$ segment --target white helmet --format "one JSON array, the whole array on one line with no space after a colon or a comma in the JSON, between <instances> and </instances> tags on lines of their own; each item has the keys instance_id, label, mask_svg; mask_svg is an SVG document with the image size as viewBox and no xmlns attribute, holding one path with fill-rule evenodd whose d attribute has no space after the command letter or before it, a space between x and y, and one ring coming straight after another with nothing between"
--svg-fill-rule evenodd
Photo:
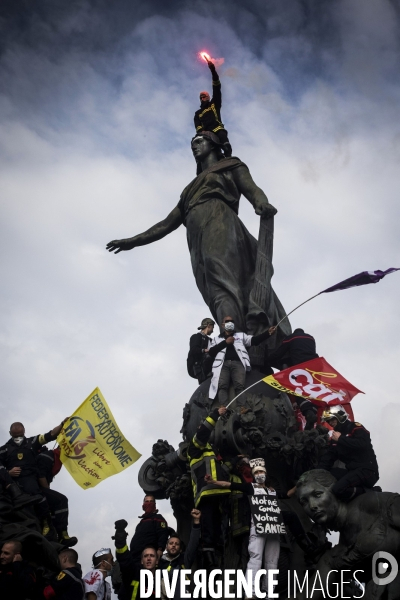
<instances>
[{"instance_id":1,"label":"white helmet","mask_svg":"<svg viewBox=\"0 0 400 600\"><path fill-rule=\"evenodd\" d=\"M323 411L321 418L322 421L328 421L334 418L340 423L343 423L349 419L349 415L343 407L342 405L336 405L332 406L329 406L328 409Z\"/></svg>"}]
</instances>

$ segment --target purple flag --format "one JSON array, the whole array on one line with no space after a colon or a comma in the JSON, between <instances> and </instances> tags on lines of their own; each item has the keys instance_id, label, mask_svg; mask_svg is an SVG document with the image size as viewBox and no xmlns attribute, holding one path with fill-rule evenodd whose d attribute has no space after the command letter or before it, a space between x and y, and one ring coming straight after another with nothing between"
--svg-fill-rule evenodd
<instances>
[{"instance_id":1,"label":"purple flag","mask_svg":"<svg viewBox=\"0 0 400 600\"><path fill-rule=\"evenodd\" d=\"M362 272L347 279L319 293L324 293L347 289L353 287L359 286L372 283L377 283L384 277L388 274L395 272L400 270L400 268L391 268L383 272L379 270L374 271L370 271Z\"/></svg>"}]
</instances>

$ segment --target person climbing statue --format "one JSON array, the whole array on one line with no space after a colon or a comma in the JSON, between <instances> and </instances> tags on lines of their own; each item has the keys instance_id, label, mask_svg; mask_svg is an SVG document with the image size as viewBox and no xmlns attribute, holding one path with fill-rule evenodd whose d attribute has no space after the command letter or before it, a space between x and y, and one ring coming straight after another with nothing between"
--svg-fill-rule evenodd
<instances>
[{"instance_id":1,"label":"person climbing statue","mask_svg":"<svg viewBox=\"0 0 400 600\"><path fill-rule=\"evenodd\" d=\"M214 64L209 60L206 61L212 74L213 95L211 99L209 92L205 91L200 92L200 109L195 112L194 118L194 122L196 133L200 133L204 131L210 131L216 134L222 146L225 157L231 157L232 153L232 148L228 138L228 134L221 120L221 114L220 114L222 102L221 89L221 84Z\"/></svg>"}]
</instances>

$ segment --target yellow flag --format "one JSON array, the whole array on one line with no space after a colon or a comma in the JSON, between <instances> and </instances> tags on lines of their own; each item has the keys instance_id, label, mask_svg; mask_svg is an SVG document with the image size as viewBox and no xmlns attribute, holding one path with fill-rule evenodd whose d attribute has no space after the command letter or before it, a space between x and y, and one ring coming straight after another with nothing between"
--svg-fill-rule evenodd
<instances>
[{"instance_id":1,"label":"yellow flag","mask_svg":"<svg viewBox=\"0 0 400 600\"><path fill-rule=\"evenodd\" d=\"M118 426L99 388L96 388L92 393L79 407L65 424L57 439L61 450L60 459L75 481L84 489L93 488L105 479L126 469L141 457L141 456L125 438Z\"/></svg>"}]
</instances>

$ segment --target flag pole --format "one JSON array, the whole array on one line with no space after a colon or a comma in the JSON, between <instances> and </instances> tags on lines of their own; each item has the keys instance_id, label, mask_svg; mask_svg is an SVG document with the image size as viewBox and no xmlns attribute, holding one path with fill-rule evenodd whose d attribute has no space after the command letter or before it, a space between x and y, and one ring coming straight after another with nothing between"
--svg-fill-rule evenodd
<instances>
[{"instance_id":1,"label":"flag pole","mask_svg":"<svg viewBox=\"0 0 400 600\"><path fill-rule=\"evenodd\" d=\"M319 293L313 296L300 304L291 311L288 313L274 326L275 328L279 326L279 324L295 311L302 306L318 296L324 292L319 292Z\"/></svg>"},{"instance_id":2,"label":"flag pole","mask_svg":"<svg viewBox=\"0 0 400 600\"><path fill-rule=\"evenodd\" d=\"M265 377L262 378L262 379L254 383L247 388L241 392L230 401L226 406L227 409L239 396L240 396L259 383L263 381Z\"/></svg>"}]
</instances>

